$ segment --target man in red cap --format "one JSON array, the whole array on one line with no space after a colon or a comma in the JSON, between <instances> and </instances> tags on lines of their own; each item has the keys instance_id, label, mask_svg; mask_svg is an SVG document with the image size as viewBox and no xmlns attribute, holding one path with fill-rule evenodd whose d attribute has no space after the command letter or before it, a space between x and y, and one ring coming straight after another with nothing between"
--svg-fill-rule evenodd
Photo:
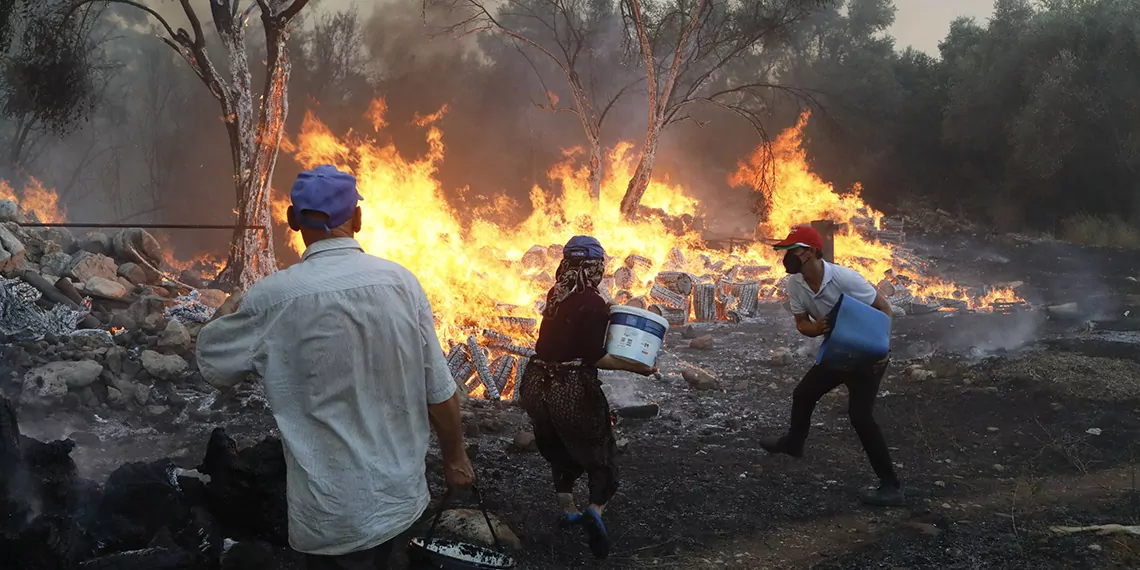
<instances>
[{"instance_id":1,"label":"man in red cap","mask_svg":"<svg viewBox=\"0 0 1140 570\"><path fill-rule=\"evenodd\" d=\"M815 405L822 397L840 385L847 385L849 397L849 418L880 481L878 489L866 495L863 500L869 504L883 506L901 506L905 504L905 497L891 461L887 445L873 415L873 408L888 359L877 361L840 369L819 363L811 368L794 390L789 431L781 438L761 438L760 445L770 453L784 453L798 458L802 456ZM830 332L827 316L843 295L872 306L890 317L892 313L889 304L863 276L854 270L827 262L822 257L823 242L819 233L809 226L795 226L786 239L775 244L775 249L786 251L783 263L790 277L787 281L787 293L798 332L809 337L818 337Z\"/></svg>"}]
</instances>

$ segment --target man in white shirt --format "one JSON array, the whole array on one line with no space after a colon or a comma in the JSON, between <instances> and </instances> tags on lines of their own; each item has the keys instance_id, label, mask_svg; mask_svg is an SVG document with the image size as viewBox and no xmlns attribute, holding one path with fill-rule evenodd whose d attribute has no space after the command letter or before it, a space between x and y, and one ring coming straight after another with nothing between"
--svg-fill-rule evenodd
<instances>
[{"instance_id":1,"label":"man in white shirt","mask_svg":"<svg viewBox=\"0 0 1140 570\"><path fill-rule=\"evenodd\" d=\"M782 438L761 438L760 445L770 453L784 453L798 458L802 456L815 405L825 395L840 385L847 385L849 397L849 418L880 481L878 489L864 496L865 503L882 506L901 506L905 504L905 497L891 461L888 448L880 429L873 416L873 409L880 383L888 363L888 357L876 362L869 362L843 369L820 365L813 366L795 388L789 430ZM809 226L796 226L785 239L775 245L777 250L786 250L784 265L791 277L787 280L787 293L798 332L809 337L818 337L830 331L827 317L842 294L872 306L891 317L891 306L862 275L852 269L832 264L822 258L823 243L820 234Z\"/></svg>"},{"instance_id":2,"label":"man in white shirt","mask_svg":"<svg viewBox=\"0 0 1140 570\"><path fill-rule=\"evenodd\" d=\"M450 375L435 331L431 306L417 278L398 264L366 254L353 237L363 224L355 178L328 165L300 173L291 191L290 227L301 232L307 246L300 263L263 279L199 332L196 362L206 381L222 389L233 387L252 372L261 378L281 434L287 466L288 531L291 547L306 555L308 569L384 569L396 539L424 513L430 498L424 468L431 426L435 428L443 456L446 482L452 486L468 486L475 478L464 449L456 385Z\"/></svg>"}]
</instances>

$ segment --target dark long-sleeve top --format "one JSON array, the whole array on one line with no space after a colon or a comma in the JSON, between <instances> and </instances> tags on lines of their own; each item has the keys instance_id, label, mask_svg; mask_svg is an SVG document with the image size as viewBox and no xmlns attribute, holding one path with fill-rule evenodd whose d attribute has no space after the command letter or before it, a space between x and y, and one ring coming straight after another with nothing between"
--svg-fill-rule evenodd
<instances>
[{"instance_id":1,"label":"dark long-sleeve top","mask_svg":"<svg viewBox=\"0 0 1140 570\"><path fill-rule=\"evenodd\" d=\"M566 362L581 359L584 364L592 366L606 354L605 341L609 318L609 308L607 302L595 291L583 291L572 294L563 301L554 315L543 318L535 348L536 358L549 363Z\"/></svg>"}]
</instances>

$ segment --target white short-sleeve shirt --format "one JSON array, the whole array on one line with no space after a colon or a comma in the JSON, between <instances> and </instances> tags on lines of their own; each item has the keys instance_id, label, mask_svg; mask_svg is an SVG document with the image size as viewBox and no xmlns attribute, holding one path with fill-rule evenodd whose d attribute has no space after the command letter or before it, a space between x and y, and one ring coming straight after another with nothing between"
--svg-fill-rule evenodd
<instances>
[{"instance_id":1,"label":"white short-sleeve shirt","mask_svg":"<svg viewBox=\"0 0 1140 570\"><path fill-rule=\"evenodd\" d=\"M197 361L204 379L217 386L235 385L252 372L260 376L281 434L286 460L290 545L299 552L320 555L341 555L376 547L407 529L425 512L429 499L424 463L430 436L428 405L447 401L456 390L435 330L431 306L419 282L408 270L392 262L365 254L359 243L349 237L322 240L310 246L298 264L263 279L248 290L238 310L205 326L198 336Z\"/></svg>"},{"instance_id":2,"label":"white short-sleeve shirt","mask_svg":"<svg viewBox=\"0 0 1140 570\"><path fill-rule=\"evenodd\" d=\"M869 305L873 303L877 295L877 291L868 280L855 270L824 261L824 279L818 292L813 291L807 284L802 273L793 275L786 282L790 308L793 314L807 314L817 321L827 316L838 301L841 295L847 295Z\"/></svg>"}]
</instances>

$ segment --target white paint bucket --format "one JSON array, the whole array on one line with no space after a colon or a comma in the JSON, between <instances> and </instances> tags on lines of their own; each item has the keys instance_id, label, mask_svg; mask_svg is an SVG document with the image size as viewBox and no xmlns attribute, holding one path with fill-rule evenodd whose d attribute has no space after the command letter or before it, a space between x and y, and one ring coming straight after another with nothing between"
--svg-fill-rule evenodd
<instances>
[{"instance_id":1,"label":"white paint bucket","mask_svg":"<svg viewBox=\"0 0 1140 570\"><path fill-rule=\"evenodd\" d=\"M663 317L648 311L628 306L612 305L610 311L610 317L606 347L607 353L615 357L651 366L655 364L657 355L669 325Z\"/></svg>"}]
</instances>

